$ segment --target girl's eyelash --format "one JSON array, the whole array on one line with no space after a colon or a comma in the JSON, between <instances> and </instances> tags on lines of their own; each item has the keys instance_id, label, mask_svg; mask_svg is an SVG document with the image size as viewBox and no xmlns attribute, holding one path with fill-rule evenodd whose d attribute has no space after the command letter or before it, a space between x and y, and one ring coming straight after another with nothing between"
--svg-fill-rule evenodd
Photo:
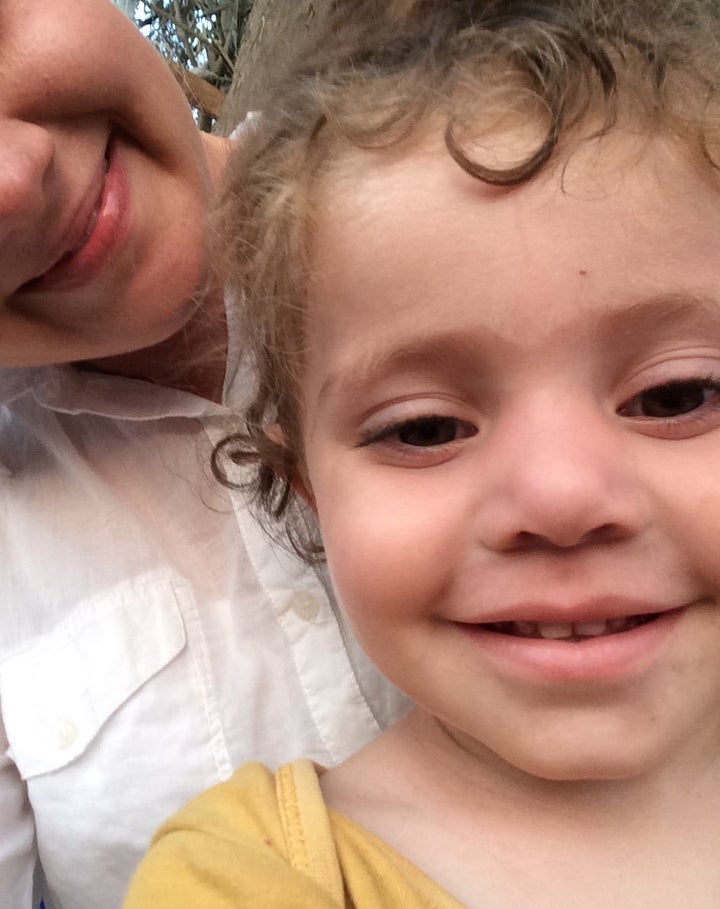
<instances>
[{"instance_id":1,"label":"girl's eyelash","mask_svg":"<svg viewBox=\"0 0 720 909\"><path fill-rule=\"evenodd\" d=\"M624 401L616 411L617 415L639 431L659 439L674 440L686 440L716 429L720 426L720 381L716 375L704 377L689 377L650 385Z\"/></svg>"},{"instance_id":2,"label":"girl's eyelash","mask_svg":"<svg viewBox=\"0 0 720 909\"><path fill-rule=\"evenodd\" d=\"M393 436L398 436L403 430L407 431L413 428L419 428L424 424L430 424L434 422L454 423L469 428L470 423L457 417L439 414L421 414L409 418L391 421L379 427L368 430L362 433L355 447L359 448L385 441L391 440ZM468 436L475 433L474 426L467 434ZM429 443L427 447L434 447ZM399 444L404 444L399 440Z\"/></svg>"},{"instance_id":3,"label":"girl's eyelash","mask_svg":"<svg viewBox=\"0 0 720 909\"><path fill-rule=\"evenodd\" d=\"M402 424L392 423L384 426L378 429L367 430L362 433L355 447L361 448L382 440L386 438Z\"/></svg>"},{"instance_id":4,"label":"girl's eyelash","mask_svg":"<svg viewBox=\"0 0 720 909\"><path fill-rule=\"evenodd\" d=\"M356 447L361 448L387 439L409 425L424 420L433 419L432 415L424 415L407 419L391 421L379 427L367 430L362 433L357 443Z\"/></svg>"},{"instance_id":5,"label":"girl's eyelash","mask_svg":"<svg viewBox=\"0 0 720 909\"><path fill-rule=\"evenodd\" d=\"M720 395L720 379L714 375L707 376L695 376L675 379L647 386L623 402L616 412L621 416L633 416L659 422L663 420L674 421L685 419L703 419L705 415L702 409L708 402L702 401L695 407L689 408L687 411L669 416L633 415L628 413L631 404L652 393L668 393L683 387L689 388L693 386L716 393Z\"/></svg>"},{"instance_id":6,"label":"girl's eyelash","mask_svg":"<svg viewBox=\"0 0 720 909\"><path fill-rule=\"evenodd\" d=\"M720 378L716 374L674 379L649 385L623 401L616 412L619 416L640 421L654 427L654 431L661 433L665 427L668 433L679 432L682 425L700 424L717 420L720 409ZM471 422L460 417L439 413L422 413L403 419L393 419L379 426L361 431L354 447L361 448L382 443L415 456L424 449L439 451L448 445L477 434L478 428ZM690 394L689 401L683 401L682 392L676 401L671 396L684 390ZM693 401L692 391L702 392L698 402ZM711 400L703 400L702 393L711 392ZM634 408L639 411L656 409L656 413L633 412ZM413 439L401 437L413 433ZM670 396L667 400L662 399L663 394Z\"/></svg>"}]
</instances>

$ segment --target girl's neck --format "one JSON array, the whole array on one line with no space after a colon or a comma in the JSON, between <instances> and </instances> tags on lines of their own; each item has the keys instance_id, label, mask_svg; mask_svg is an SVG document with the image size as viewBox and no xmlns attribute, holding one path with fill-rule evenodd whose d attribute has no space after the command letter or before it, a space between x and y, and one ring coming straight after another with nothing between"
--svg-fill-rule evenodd
<instances>
[{"instance_id":1,"label":"girl's neck","mask_svg":"<svg viewBox=\"0 0 720 909\"><path fill-rule=\"evenodd\" d=\"M434 718L417 709L352 759L324 776L321 786L330 805L373 831L469 907L554 909L649 905L670 909L683 905L714 908L720 896L720 874L715 856L720 845L720 767L681 762L630 780L562 782L543 781L508 767L493 754L485 760L462 749Z\"/></svg>"}]
</instances>

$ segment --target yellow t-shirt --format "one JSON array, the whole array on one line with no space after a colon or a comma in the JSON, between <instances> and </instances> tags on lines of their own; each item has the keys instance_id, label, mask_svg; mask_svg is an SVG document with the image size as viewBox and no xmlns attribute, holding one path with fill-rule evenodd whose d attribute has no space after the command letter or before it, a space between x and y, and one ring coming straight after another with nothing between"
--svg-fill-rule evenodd
<instances>
[{"instance_id":1,"label":"yellow t-shirt","mask_svg":"<svg viewBox=\"0 0 720 909\"><path fill-rule=\"evenodd\" d=\"M130 885L123 909L294 909L463 909L461 904L380 839L342 815L325 807L313 763L305 759L282 766L275 775L258 763L245 764L232 779L203 793L161 827Z\"/></svg>"}]
</instances>

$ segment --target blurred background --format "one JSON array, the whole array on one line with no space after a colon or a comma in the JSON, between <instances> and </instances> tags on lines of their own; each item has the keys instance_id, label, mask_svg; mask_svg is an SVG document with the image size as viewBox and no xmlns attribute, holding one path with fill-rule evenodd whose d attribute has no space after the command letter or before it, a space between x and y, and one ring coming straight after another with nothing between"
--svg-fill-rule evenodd
<instances>
[{"instance_id":1,"label":"blurred background","mask_svg":"<svg viewBox=\"0 0 720 909\"><path fill-rule=\"evenodd\" d=\"M129 17L164 56L193 107L198 125L203 130L228 134L249 110L262 107L263 95L278 67L301 51L303 41L310 38L321 19L339 0L111 0Z\"/></svg>"}]
</instances>

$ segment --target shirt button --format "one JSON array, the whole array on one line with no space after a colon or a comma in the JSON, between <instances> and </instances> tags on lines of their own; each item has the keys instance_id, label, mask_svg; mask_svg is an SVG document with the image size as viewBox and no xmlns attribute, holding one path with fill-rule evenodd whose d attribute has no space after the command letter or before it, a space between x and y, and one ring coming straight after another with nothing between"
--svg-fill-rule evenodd
<instances>
[{"instance_id":1,"label":"shirt button","mask_svg":"<svg viewBox=\"0 0 720 909\"><path fill-rule=\"evenodd\" d=\"M297 616L306 621L310 621L316 618L320 610L320 602L316 596L307 591L298 591L292 596L291 603L291 607Z\"/></svg>"},{"instance_id":2,"label":"shirt button","mask_svg":"<svg viewBox=\"0 0 720 909\"><path fill-rule=\"evenodd\" d=\"M78 737L79 731L75 723L69 719L64 719L58 722L56 729L56 745L61 750L66 750L72 746Z\"/></svg>"}]
</instances>

